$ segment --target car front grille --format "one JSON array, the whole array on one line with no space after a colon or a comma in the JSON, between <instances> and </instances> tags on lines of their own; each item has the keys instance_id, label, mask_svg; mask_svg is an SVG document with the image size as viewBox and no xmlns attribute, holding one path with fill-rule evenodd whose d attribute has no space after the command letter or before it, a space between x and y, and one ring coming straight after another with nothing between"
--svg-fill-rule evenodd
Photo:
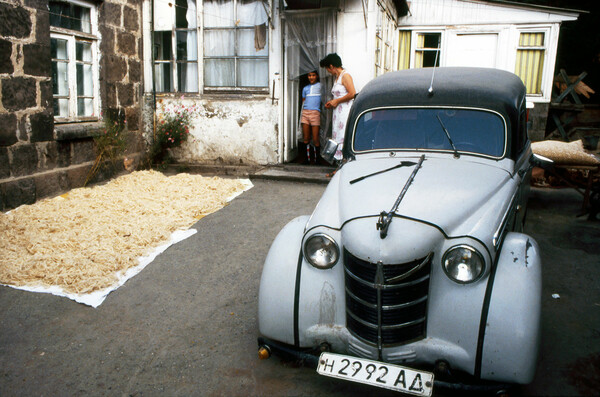
<instances>
[{"instance_id":1,"label":"car front grille","mask_svg":"<svg viewBox=\"0 0 600 397\"><path fill-rule=\"evenodd\" d=\"M403 343L425 337L428 290L433 253L409 263L393 264L372 263L359 259L345 250L344 257L345 272L347 327L350 332L364 341L374 344L380 349L385 346Z\"/></svg>"}]
</instances>

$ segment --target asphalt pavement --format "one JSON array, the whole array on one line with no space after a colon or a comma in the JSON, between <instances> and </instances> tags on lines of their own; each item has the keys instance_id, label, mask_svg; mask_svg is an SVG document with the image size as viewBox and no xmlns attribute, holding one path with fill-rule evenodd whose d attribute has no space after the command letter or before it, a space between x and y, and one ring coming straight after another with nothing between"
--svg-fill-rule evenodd
<instances>
[{"instance_id":1,"label":"asphalt pavement","mask_svg":"<svg viewBox=\"0 0 600 397\"><path fill-rule=\"evenodd\" d=\"M202 219L194 226L198 233L170 248L139 274L108 296L102 305L95 309L61 297L0 287L0 396L281 396L393 395L386 391L321 377L312 370L273 358L263 361L257 360L257 296L262 265L270 245L278 232L288 221L299 215L310 214L325 188L324 184L263 180L254 180L254 187L217 212ZM534 383L520 390L523 395L594 395L600 388L600 224L577 216L582 197L570 189L534 189L530 202L526 230L539 242L544 264L542 347L538 372Z\"/></svg>"}]
</instances>

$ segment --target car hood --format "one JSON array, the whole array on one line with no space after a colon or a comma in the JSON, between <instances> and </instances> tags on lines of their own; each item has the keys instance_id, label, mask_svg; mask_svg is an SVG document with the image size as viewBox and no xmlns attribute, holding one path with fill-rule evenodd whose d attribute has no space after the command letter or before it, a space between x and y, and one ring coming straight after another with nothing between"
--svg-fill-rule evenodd
<instances>
[{"instance_id":1,"label":"car hood","mask_svg":"<svg viewBox=\"0 0 600 397\"><path fill-rule=\"evenodd\" d=\"M465 155L459 159L452 158L426 157L396 211L397 216L429 224L439 229L447 236L490 236L499 225L510 201L516 185L507 170L497 166L494 160L487 161L469 160ZM308 228L319 225L340 229L350 221L370 217L377 218L383 210L389 213L417 165L409 165L371 176L351 184L357 178L395 166L404 161L418 162L419 157L412 158L378 158L357 160L345 164L332 180L309 222ZM376 219L373 219L373 228L375 228Z\"/></svg>"}]
</instances>

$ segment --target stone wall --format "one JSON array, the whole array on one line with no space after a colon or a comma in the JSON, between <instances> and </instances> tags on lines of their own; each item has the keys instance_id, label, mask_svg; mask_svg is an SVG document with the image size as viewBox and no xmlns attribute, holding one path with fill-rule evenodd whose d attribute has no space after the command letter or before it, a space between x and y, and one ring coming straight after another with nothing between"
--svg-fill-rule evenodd
<instances>
[{"instance_id":1,"label":"stone wall","mask_svg":"<svg viewBox=\"0 0 600 397\"><path fill-rule=\"evenodd\" d=\"M60 124L54 123L51 71L50 30L47 0L0 0L0 212L83 185L96 156L92 135L102 130L103 125L99 119L95 122ZM100 102L102 111L125 115L132 142L128 149L131 153L141 151L139 128L141 116L142 51L141 30L141 0L112 0L99 3L98 16L100 40L99 79ZM98 174L96 180L102 180L111 176L115 170Z\"/></svg>"}]
</instances>

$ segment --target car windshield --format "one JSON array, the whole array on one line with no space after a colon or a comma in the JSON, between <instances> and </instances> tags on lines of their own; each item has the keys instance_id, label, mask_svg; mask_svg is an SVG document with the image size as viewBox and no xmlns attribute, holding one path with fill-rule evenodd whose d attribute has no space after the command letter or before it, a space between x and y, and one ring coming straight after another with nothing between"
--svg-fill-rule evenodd
<instances>
[{"instance_id":1,"label":"car windshield","mask_svg":"<svg viewBox=\"0 0 600 397\"><path fill-rule=\"evenodd\" d=\"M501 157L504 153L505 147L505 128L504 121L498 114L484 110L452 108L394 108L373 110L362 114L357 123L353 140L353 151L358 152L377 150L388 150L417 149L454 151L453 144L458 152L467 152L497 157Z\"/></svg>"}]
</instances>

